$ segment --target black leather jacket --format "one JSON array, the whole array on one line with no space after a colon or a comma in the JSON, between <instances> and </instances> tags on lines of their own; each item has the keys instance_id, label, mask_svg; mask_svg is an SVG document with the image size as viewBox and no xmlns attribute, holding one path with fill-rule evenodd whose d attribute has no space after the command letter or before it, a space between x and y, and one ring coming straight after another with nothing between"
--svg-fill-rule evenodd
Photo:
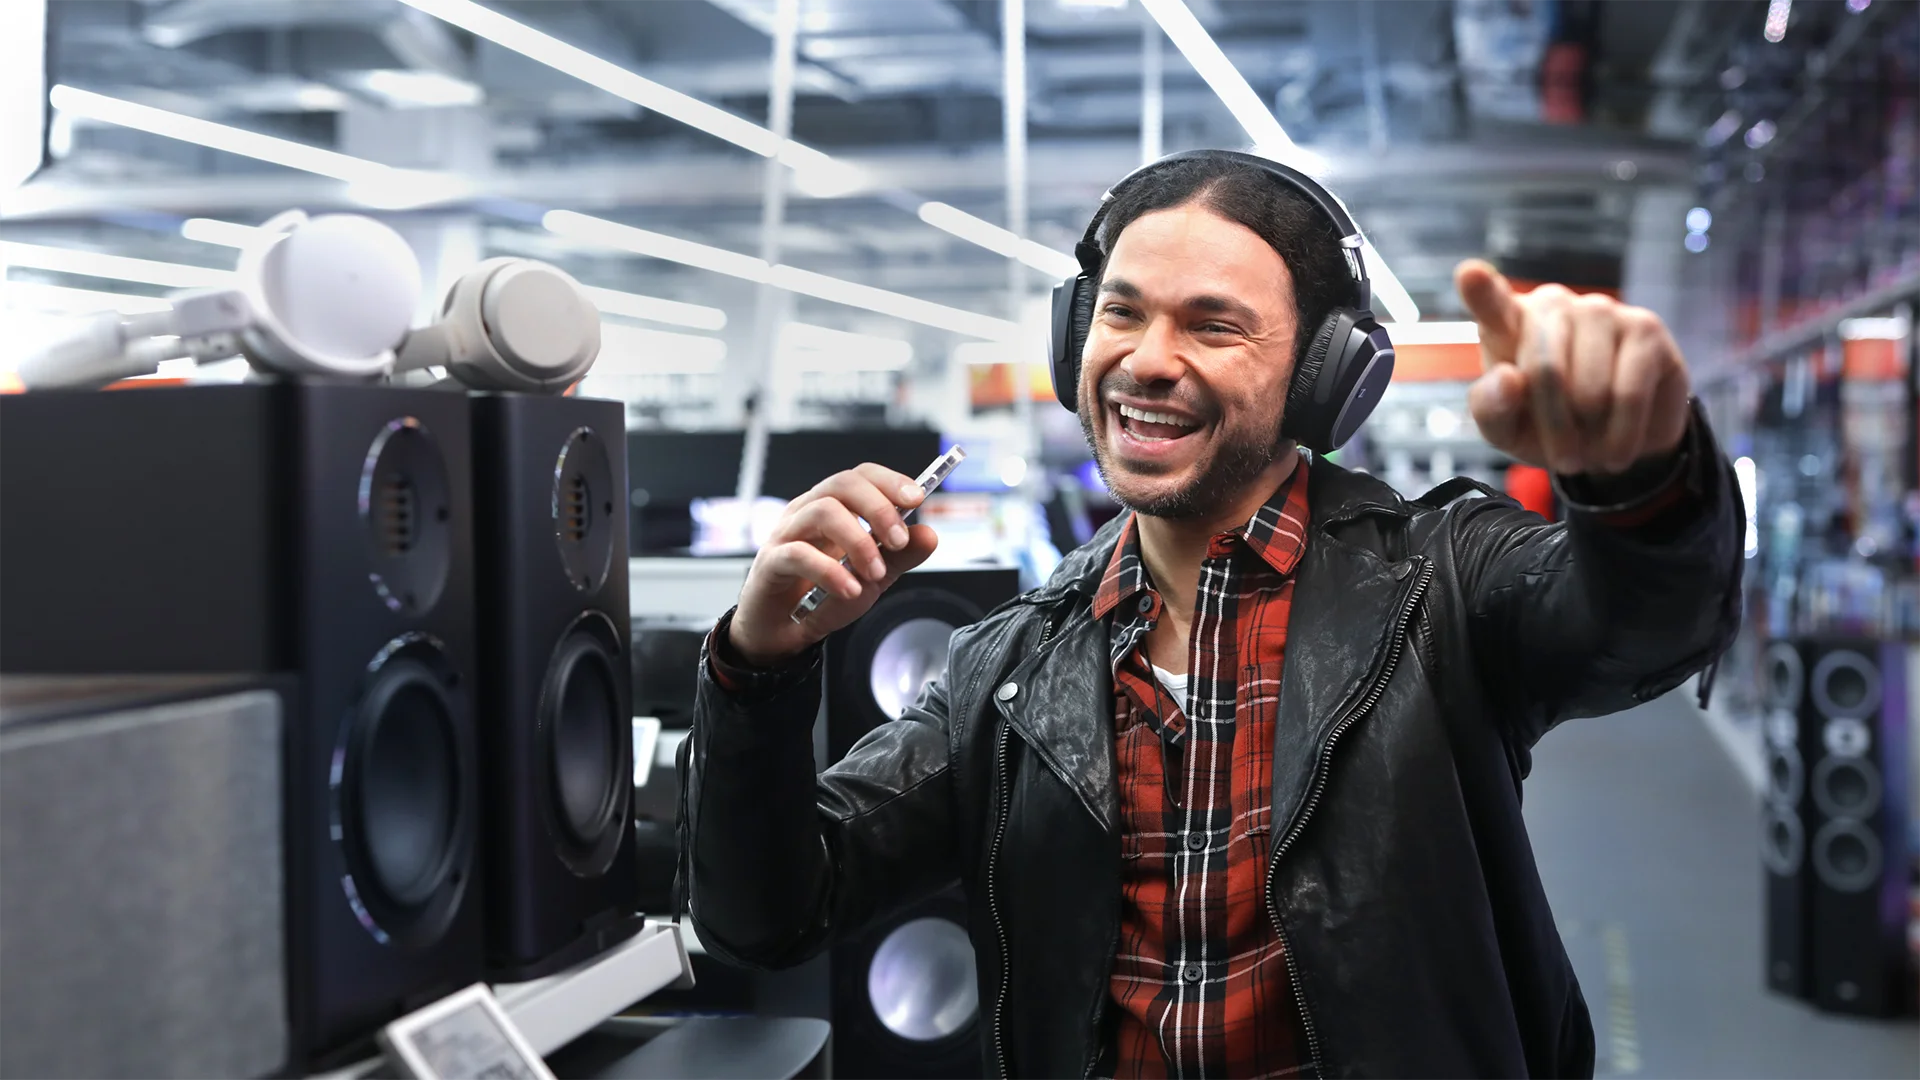
<instances>
[{"instance_id":1,"label":"black leather jacket","mask_svg":"<svg viewBox=\"0 0 1920 1080\"><path fill-rule=\"evenodd\" d=\"M1552 526L1501 497L1463 497L1438 506L1405 501L1383 483L1318 460L1311 466L1311 535L1297 573L1271 783L1276 835L1267 877L1269 911L1285 941L1315 1072L1326 1076L1592 1075L1592 1024L1543 892L1520 811L1533 742L1563 719L1614 712L1665 693L1719 654L1737 627L1741 542L1732 475L1697 413L1691 438L1701 506L1662 536L1611 527L1580 511ZM708 950L733 963L776 968L807 959L891 908L959 879L968 897L986 1029L986 1076L1084 1077L1097 1061L1119 921L1121 857L1107 637L1089 604L1116 541L1117 522L1067 558L1049 583L953 636L949 672L904 719L877 730L816 779L811 734L820 698L819 668L729 695L704 671L682 784L692 917Z\"/></svg>"}]
</instances>

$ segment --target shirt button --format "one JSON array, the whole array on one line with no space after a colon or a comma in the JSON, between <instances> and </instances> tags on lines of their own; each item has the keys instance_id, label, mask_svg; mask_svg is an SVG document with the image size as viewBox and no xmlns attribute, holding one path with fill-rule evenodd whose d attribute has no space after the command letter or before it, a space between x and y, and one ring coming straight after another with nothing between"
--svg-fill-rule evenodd
<instances>
[{"instance_id":1,"label":"shirt button","mask_svg":"<svg viewBox=\"0 0 1920 1080\"><path fill-rule=\"evenodd\" d=\"M1201 964L1191 963L1184 966L1181 976L1184 981L1190 983L1199 983L1205 975Z\"/></svg>"},{"instance_id":2,"label":"shirt button","mask_svg":"<svg viewBox=\"0 0 1920 1080\"><path fill-rule=\"evenodd\" d=\"M1012 700L1018 694L1018 685L1011 681L1000 686L996 692L997 699L1003 702Z\"/></svg>"},{"instance_id":3,"label":"shirt button","mask_svg":"<svg viewBox=\"0 0 1920 1080\"><path fill-rule=\"evenodd\" d=\"M1152 610L1153 604L1153 599L1151 595L1142 595L1139 599L1137 605L1138 611L1142 614L1147 614Z\"/></svg>"},{"instance_id":4,"label":"shirt button","mask_svg":"<svg viewBox=\"0 0 1920 1080\"><path fill-rule=\"evenodd\" d=\"M1207 846L1207 837L1204 833L1194 832L1189 832L1185 840L1186 846L1190 851L1199 852Z\"/></svg>"}]
</instances>

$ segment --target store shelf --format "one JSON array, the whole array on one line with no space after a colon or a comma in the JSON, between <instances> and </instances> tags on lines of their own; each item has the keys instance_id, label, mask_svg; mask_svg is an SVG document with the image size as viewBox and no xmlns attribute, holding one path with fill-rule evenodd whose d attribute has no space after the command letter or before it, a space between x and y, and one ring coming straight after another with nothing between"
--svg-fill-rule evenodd
<instances>
[{"instance_id":1,"label":"store shelf","mask_svg":"<svg viewBox=\"0 0 1920 1080\"><path fill-rule=\"evenodd\" d=\"M1920 270L1904 275L1821 315L1767 335L1737 354L1725 368L1711 371L1710 378L1731 376L1817 342L1826 335L1835 331L1842 320L1882 313L1885 309L1902 300L1920 296Z\"/></svg>"},{"instance_id":2,"label":"store shelf","mask_svg":"<svg viewBox=\"0 0 1920 1080\"><path fill-rule=\"evenodd\" d=\"M543 1056L554 1053L632 1004L670 986L691 979L691 971L676 926L649 920L638 935L611 951L561 974L529 982L494 986L495 997L534 1050ZM385 1059L373 1057L324 1076L324 1080L358 1080L375 1075Z\"/></svg>"}]
</instances>

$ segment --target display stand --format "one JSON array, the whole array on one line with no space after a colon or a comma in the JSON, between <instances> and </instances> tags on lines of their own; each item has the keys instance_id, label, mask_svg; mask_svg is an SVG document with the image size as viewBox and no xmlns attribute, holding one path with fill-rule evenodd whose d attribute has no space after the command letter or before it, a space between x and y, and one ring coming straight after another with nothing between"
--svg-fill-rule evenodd
<instances>
[{"instance_id":1,"label":"display stand","mask_svg":"<svg viewBox=\"0 0 1920 1080\"><path fill-rule=\"evenodd\" d=\"M671 923L648 920L638 934L616 948L563 973L530 982L494 986L495 997L513 1023L537 1054L544 1056L552 1054L636 1002L672 985L691 985L691 969L678 927ZM378 1074L385 1059L372 1057L325 1076L325 1080L358 1080Z\"/></svg>"}]
</instances>

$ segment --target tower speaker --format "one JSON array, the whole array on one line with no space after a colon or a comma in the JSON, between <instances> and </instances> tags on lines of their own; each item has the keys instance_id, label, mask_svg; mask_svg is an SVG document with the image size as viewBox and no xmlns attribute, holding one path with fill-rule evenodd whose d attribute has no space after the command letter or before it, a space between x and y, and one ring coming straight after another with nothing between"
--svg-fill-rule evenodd
<instances>
[{"instance_id":1,"label":"tower speaker","mask_svg":"<svg viewBox=\"0 0 1920 1080\"><path fill-rule=\"evenodd\" d=\"M834 1073L840 1077L977 1077L982 1061L977 969L969 934L965 897L951 886L926 900L907 906L833 951L831 982ZM920 570L905 575L865 616L828 638L825 659L827 678L824 706L829 761L839 761L868 731L902 716L928 682L945 675L950 635L1019 593L1018 572L999 569Z\"/></svg>"},{"instance_id":2,"label":"tower speaker","mask_svg":"<svg viewBox=\"0 0 1920 1080\"><path fill-rule=\"evenodd\" d=\"M1909 865L1905 774L1911 712L1917 705L1909 681L1907 647L1900 643L1849 638L1813 639L1803 653L1808 664L1802 722L1812 749L1807 777L1806 872L1810 879L1810 977L1813 1001L1823 1009L1873 1016L1892 1016L1910 1007L1910 974L1905 943Z\"/></svg>"},{"instance_id":3,"label":"tower speaker","mask_svg":"<svg viewBox=\"0 0 1920 1080\"><path fill-rule=\"evenodd\" d=\"M1770 643L1763 657L1762 722L1766 785L1763 792L1760 845L1764 878L1765 968L1767 985L1774 991L1804 999L1811 997L1810 944L1810 880L1806 874L1808 800L1806 778L1811 748L1805 742L1801 713L1806 695L1806 667L1800 645L1792 640L1776 640Z\"/></svg>"},{"instance_id":4,"label":"tower speaker","mask_svg":"<svg viewBox=\"0 0 1920 1080\"><path fill-rule=\"evenodd\" d=\"M603 951L639 930L631 809L633 761L630 691L624 405L614 401L513 393L483 393L472 396L480 641L481 698L489 974L503 980L520 980L550 974Z\"/></svg>"},{"instance_id":5,"label":"tower speaker","mask_svg":"<svg viewBox=\"0 0 1920 1080\"><path fill-rule=\"evenodd\" d=\"M0 397L0 594L0 669L8 673L291 673L282 789L289 1066L314 1067L366 1051L377 1026L482 977L483 928L475 878L479 811L473 702L474 632L469 408L464 395L386 387L272 382L103 392L46 392Z\"/></svg>"}]
</instances>

